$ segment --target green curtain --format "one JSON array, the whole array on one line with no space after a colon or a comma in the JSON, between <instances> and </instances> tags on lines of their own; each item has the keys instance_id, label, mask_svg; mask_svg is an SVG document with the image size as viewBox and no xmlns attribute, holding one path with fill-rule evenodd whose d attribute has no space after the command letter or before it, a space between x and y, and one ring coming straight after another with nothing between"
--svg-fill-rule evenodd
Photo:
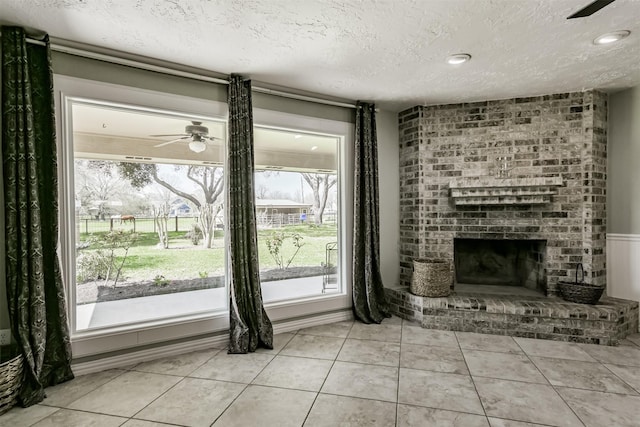
<instances>
[{"instance_id":1,"label":"green curtain","mask_svg":"<svg viewBox=\"0 0 640 427\"><path fill-rule=\"evenodd\" d=\"M245 353L255 351L258 346L273 349L273 328L263 306L259 273L254 188L253 118L252 113L251 81L236 75L231 75L228 90L229 124L228 169L228 211L230 256L231 264L230 299L230 334L229 353Z\"/></svg>"},{"instance_id":2,"label":"green curtain","mask_svg":"<svg viewBox=\"0 0 640 427\"><path fill-rule=\"evenodd\" d=\"M380 272L379 211L377 141L375 115L375 105L358 102L356 110L355 144L354 187L354 224L353 247L353 308L355 316L364 323L379 323L385 318L390 316L389 306L385 294Z\"/></svg>"},{"instance_id":3,"label":"green curtain","mask_svg":"<svg viewBox=\"0 0 640 427\"><path fill-rule=\"evenodd\" d=\"M53 99L53 83L50 62L49 39L45 37L45 46L27 44L24 29L15 27L2 27L2 145L5 210L6 279L11 331L25 358L25 378L19 395L22 406L29 406L42 401L45 396L44 388L73 378L71 367L71 350L66 311L65 297L57 253L58 226L56 141Z\"/></svg>"}]
</instances>

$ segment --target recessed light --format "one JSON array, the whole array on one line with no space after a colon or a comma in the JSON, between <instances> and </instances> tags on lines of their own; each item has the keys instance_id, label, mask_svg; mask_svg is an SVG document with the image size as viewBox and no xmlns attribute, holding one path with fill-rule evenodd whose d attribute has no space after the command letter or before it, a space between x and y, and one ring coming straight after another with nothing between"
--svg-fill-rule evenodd
<instances>
[{"instance_id":1,"label":"recessed light","mask_svg":"<svg viewBox=\"0 0 640 427\"><path fill-rule=\"evenodd\" d=\"M315 145L311 147L311 150L314 151L318 149L318 146Z\"/></svg>"},{"instance_id":2,"label":"recessed light","mask_svg":"<svg viewBox=\"0 0 640 427\"><path fill-rule=\"evenodd\" d=\"M471 54L461 53L459 54L455 54L451 55L446 58L446 62L451 65L458 65L467 62L471 59Z\"/></svg>"},{"instance_id":3,"label":"recessed light","mask_svg":"<svg viewBox=\"0 0 640 427\"><path fill-rule=\"evenodd\" d=\"M630 35L630 31L626 30L619 30L621 31L616 31L604 34L594 39L593 43L597 45L601 45L613 43L623 39Z\"/></svg>"}]
</instances>

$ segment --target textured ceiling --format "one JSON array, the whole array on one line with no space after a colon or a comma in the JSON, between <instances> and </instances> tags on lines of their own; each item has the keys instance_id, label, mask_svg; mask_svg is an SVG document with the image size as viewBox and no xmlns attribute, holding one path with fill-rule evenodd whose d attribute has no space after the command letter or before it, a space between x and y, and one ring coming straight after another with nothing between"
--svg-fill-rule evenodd
<instances>
[{"instance_id":1,"label":"textured ceiling","mask_svg":"<svg viewBox=\"0 0 640 427\"><path fill-rule=\"evenodd\" d=\"M395 111L419 104L435 104L526 96L595 88L613 91L640 84L640 0L618 0L590 17L566 21L567 16L588 4L591 0L199 0L0 0L0 22L40 29L55 37L178 63L222 73L240 73L257 81L345 99L374 101L382 108ZM591 41L599 34L620 29L631 30L631 37L611 46L594 46ZM447 54L468 52L474 57L470 63L455 67L447 65L444 60Z\"/></svg>"}]
</instances>

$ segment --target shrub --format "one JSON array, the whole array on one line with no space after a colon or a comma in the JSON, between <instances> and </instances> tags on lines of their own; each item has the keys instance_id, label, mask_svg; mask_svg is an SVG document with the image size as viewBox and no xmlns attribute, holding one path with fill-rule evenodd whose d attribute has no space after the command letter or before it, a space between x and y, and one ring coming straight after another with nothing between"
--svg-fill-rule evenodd
<instances>
[{"instance_id":1,"label":"shrub","mask_svg":"<svg viewBox=\"0 0 640 427\"><path fill-rule=\"evenodd\" d=\"M81 283L94 280L106 279L109 268L110 258L106 252L102 250L96 250L92 251L86 251L80 252L77 258L76 269L76 279L78 283Z\"/></svg>"},{"instance_id":2,"label":"shrub","mask_svg":"<svg viewBox=\"0 0 640 427\"><path fill-rule=\"evenodd\" d=\"M298 233L294 233L290 235L287 235L283 232L272 234L266 241L267 248L271 256L274 260L279 269L287 269L290 265L298 253L300 249L305 244L301 242L304 238ZM287 238L291 238L293 241L293 245L296 249L292 256L285 262L281 249L284 242Z\"/></svg>"},{"instance_id":3,"label":"shrub","mask_svg":"<svg viewBox=\"0 0 640 427\"><path fill-rule=\"evenodd\" d=\"M191 223L191 228L185 235L185 237L189 238L193 244L194 245L198 245L203 236L203 234L202 230L198 224L197 223L193 223L192 225Z\"/></svg>"},{"instance_id":4,"label":"shrub","mask_svg":"<svg viewBox=\"0 0 640 427\"><path fill-rule=\"evenodd\" d=\"M166 276L160 275L156 275L153 280L154 284L155 284L159 286L165 286L169 284L170 282L169 280L164 277Z\"/></svg>"}]
</instances>

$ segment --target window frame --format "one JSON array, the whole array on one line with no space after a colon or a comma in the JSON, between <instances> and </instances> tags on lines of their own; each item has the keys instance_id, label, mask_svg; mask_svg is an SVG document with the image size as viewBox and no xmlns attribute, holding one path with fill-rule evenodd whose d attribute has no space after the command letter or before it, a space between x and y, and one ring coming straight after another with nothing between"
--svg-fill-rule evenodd
<instances>
[{"instance_id":1,"label":"window frame","mask_svg":"<svg viewBox=\"0 0 640 427\"><path fill-rule=\"evenodd\" d=\"M354 124L350 123L312 117L253 107L254 127L258 127L282 130L295 133L302 132L333 137L339 139L336 166L337 170L338 206L338 235L340 264L339 273L341 288L340 292L291 300L266 303L265 307L271 320L276 322L286 319L303 317L315 314L343 310L351 307L351 263L347 261L352 253L351 248L352 236L345 231L351 229L353 205L347 201L353 199L347 165L352 163L353 153L353 146Z\"/></svg>"},{"instance_id":2,"label":"window frame","mask_svg":"<svg viewBox=\"0 0 640 427\"><path fill-rule=\"evenodd\" d=\"M71 106L74 100L86 101L108 105L120 105L131 106L151 112L178 112L178 115L208 117L227 122L227 107L225 103L204 99L200 99L78 78L54 74L54 86L58 143L59 211L60 215L59 234L59 249L61 265L67 294L67 309L74 358L87 356L155 343L211 334L228 329L228 309L214 312L196 313L175 318L166 318L102 328L78 331L76 327L75 272L75 219L73 130L72 125Z\"/></svg>"},{"instance_id":3,"label":"window frame","mask_svg":"<svg viewBox=\"0 0 640 427\"><path fill-rule=\"evenodd\" d=\"M75 232L74 159L71 114L71 100L79 99L134 106L151 111L174 111L186 115L207 117L227 121L229 111L225 102L190 97L57 74L54 74L54 84L58 145L59 211L60 215L59 234L59 252L67 296L67 307L74 358L93 357L134 348L189 339L203 338L222 333L229 328L228 310L183 316L97 329L77 331L75 315ZM340 277L342 285L342 292L305 298L274 302L265 305L268 315L274 323L343 311L351 307L351 249L352 235L346 231L352 229L352 206L353 194L348 165L352 164L354 123L298 115L260 108L254 108L254 125L288 130L330 135L339 138L337 158L338 184L338 239L340 246ZM228 248L228 233L225 233L225 244ZM229 272L227 265L226 275L228 283Z\"/></svg>"}]
</instances>

